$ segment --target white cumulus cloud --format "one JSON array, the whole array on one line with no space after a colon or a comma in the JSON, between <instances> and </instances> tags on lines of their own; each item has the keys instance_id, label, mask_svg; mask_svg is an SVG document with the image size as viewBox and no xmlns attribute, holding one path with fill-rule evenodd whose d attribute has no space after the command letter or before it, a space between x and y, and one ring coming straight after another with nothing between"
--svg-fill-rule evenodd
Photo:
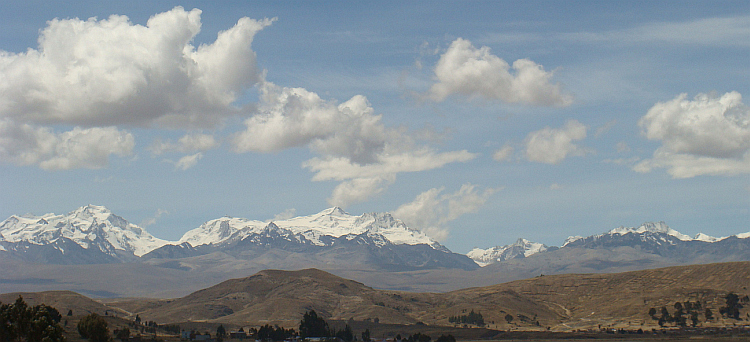
<instances>
[{"instance_id":1,"label":"white cumulus cloud","mask_svg":"<svg viewBox=\"0 0 750 342\"><path fill-rule=\"evenodd\" d=\"M414 201L402 205L393 212L393 216L403 221L408 227L417 229L440 241L444 241L449 235L449 223L466 214L477 212L493 194L500 190L491 188L480 192L474 184L464 184L458 191L448 194L442 194L445 188L434 188L424 192L417 196Z\"/></svg>"},{"instance_id":2,"label":"white cumulus cloud","mask_svg":"<svg viewBox=\"0 0 750 342\"><path fill-rule=\"evenodd\" d=\"M633 169L639 172L648 172L655 168L666 168L668 173L677 178L686 178L702 175L729 175L750 173L750 107L743 104L741 94L737 92L729 92L720 96L713 94L699 94L692 100L687 99L687 94L681 94L672 100L655 104L639 122L645 136L650 140L661 141L662 145L654 152L653 157L637 164Z\"/></svg>"},{"instance_id":3,"label":"white cumulus cloud","mask_svg":"<svg viewBox=\"0 0 750 342\"><path fill-rule=\"evenodd\" d=\"M509 160L512 156L514 151L514 149L511 145L507 144L502 147L494 152L493 155L493 159L496 161L500 162Z\"/></svg>"},{"instance_id":4,"label":"white cumulus cloud","mask_svg":"<svg viewBox=\"0 0 750 342\"><path fill-rule=\"evenodd\" d=\"M261 89L262 100L258 115L253 116L245 121L246 129L234 138L235 150L239 152L271 152L299 146L308 146L319 153L327 155L345 157L357 162L366 163L375 161L377 155L393 144L400 144L398 131L386 128L365 97L358 95L341 104L321 99L317 94L302 88L293 88L279 87L267 82Z\"/></svg>"},{"instance_id":5,"label":"white cumulus cloud","mask_svg":"<svg viewBox=\"0 0 750 342\"><path fill-rule=\"evenodd\" d=\"M570 120L561 128L554 128L546 127L540 130L532 132L525 138L526 148L526 156L528 160L536 162L551 164L557 164L569 156L579 156L587 154L587 150L573 142L583 140L586 136L587 127L576 120Z\"/></svg>"},{"instance_id":6,"label":"white cumulus cloud","mask_svg":"<svg viewBox=\"0 0 750 342\"><path fill-rule=\"evenodd\" d=\"M258 82L262 77L257 68L255 54L251 48L253 36L273 21L268 19L258 21L247 18L240 19L234 27L219 33L215 42L197 47L190 44L201 28L200 10L185 11L181 6L169 11L152 16L145 26L133 24L126 16L113 15L106 19L54 19L40 32L38 48L21 53L0 52L0 117L12 118L18 122L42 124L71 124L83 126L135 125L140 126L159 125L171 127L202 126L213 126L224 116L232 112L231 104L247 88Z\"/></svg>"},{"instance_id":7,"label":"white cumulus cloud","mask_svg":"<svg viewBox=\"0 0 750 342\"><path fill-rule=\"evenodd\" d=\"M401 127L387 127L364 96L358 95L342 103L321 99L316 93L300 88L288 88L266 83L261 88L261 101L258 114L245 121L246 129L233 137L232 141L235 152L272 152L295 147L307 147L321 156L303 162L303 166L314 172L313 181L327 181L332 180L342 182L334 190L329 200L329 204L344 207L352 203L361 202L382 191L395 180L397 174L403 172L416 172L439 168L449 163L467 161L475 158L475 154L464 151L438 152L428 146L418 145L415 136L424 135L420 133L411 134Z\"/></svg>"},{"instance_id":8,"label":"white cumulus cloud","mask_svg":"<svg viewBox=\"0 0 750 342\"><path fill-rule=\"evenodd\" d=\"M112 127L75 128L61 133L55 133L51 128L34 126L29 124L19 124L7 119L0 119L0 161L21 165L35 165L47 170L64 170L82 168L97 169L108 165L110 155L126 156L131 155L135 144L133 135L129 132Z\"/></svg>"},{"instance_id":9,"label":"white cumulus cloud","mask_svg":"<svg viewBox=\"0 0 750 342\"><path fill-rule=\"evenodd\" d=\"M489 47L484 46L478 49L474 47L470 41L459 38L452 42L448 49L440 58L435 68L435 76L438 82L433 84L427 94L428 99L439 102L454 94L462 95L471 99L479 98L489 100L498 100L508 103L517 103L544 106L566 106L572 104L572 96L563 92L560 85L551 83L553 73L545 71L542 66L528 59L518 59L511 66L504 60L492 54Z\"/></svg>"},{"instance_id":10,"label":"white cumulus cloud","mask_svg":"<svg viewBox=\"0 0 750 342\"><path fill-rule=\"evenodd\" d=\"M203 158L203 153L200 152L195 154L191 155L184 156L178 160L175 164L175 169L182 170L186 170L193 167L193 166L197 165L198 161Z\"/></svg>"},{"instance_id":11,"label":"white cumulus cloud","mask_svg":"<svg viewBox=\"0 0 750 342\"><path fill-rule=\"evenodd\" d=\"M160 139L156 139L153 144L149 148L153 154L158 155L171 152L175 152L188 153L200 151L205 151L213 149L219 146L219 142L212 135L200 133L188 133L175 142L169 141L164 141Z\"/></svg>"}]
</instances>

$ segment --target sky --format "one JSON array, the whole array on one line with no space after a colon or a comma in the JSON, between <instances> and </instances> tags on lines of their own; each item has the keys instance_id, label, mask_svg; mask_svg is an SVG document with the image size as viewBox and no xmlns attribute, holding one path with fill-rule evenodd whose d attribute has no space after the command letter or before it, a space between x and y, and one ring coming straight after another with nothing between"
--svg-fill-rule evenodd
<instances>
[{"instance_id":1,"label":"sky","mask_svg":"<svg viewBox=\"0 0 750 342\"><path fill-rule=\"evenodd\" d=\"M428 2L274 1L76 1L2 1L0 7L0 215L66 213L86 204L102 205L158 237L173 240L206 221L226 215L263 220L313 214L336 205L353 215L387 211L457 252L513 243L518 238L560 246L567 236L598 234L614 228L661 220L682 233L724 236L750 231L750 3L744 1L572 1L432 1Z\"/></svg>"}]
</instances>

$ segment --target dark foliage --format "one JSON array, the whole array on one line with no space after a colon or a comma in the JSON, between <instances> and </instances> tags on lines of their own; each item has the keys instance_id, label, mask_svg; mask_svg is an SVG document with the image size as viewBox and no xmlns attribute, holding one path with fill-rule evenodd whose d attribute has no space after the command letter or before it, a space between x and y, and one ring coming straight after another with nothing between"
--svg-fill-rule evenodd
<instances>
[{"instance_id":1,"label":"dark foliage","mask_svg":"<svg viewBox=\"0 0 750 342\"><path fill-rule=\"evenodd\" d=\"M256 336L258 340L265 341L282 341L289 338L296 336L297 334L295 330L291 328L289 329L285 329L282 327L276 326L274 327L267 324L258 328Z\"/></svg>"},{"instance_id":2,"label":"dark foliage","mask_svg":"<svg viewBox=\"0 0 750 342\"><path fill-rule=\"evenodd\" d=\"M734 293L730 293L725 296L726 306L720 308L720 314L728 318L732 318L736 320L740 320L740 309L744 307L740 303L740 299L738 295Z\"/></svg>"},{"instance_id":3,"label":"dark foliage","mask_svg":"<svg viewBox=\"0 0 750 342\"><path fill-rule=\"evenodd\" d=\"M224 325L219 325L217 328L216 333L217 341L221 341L227 336L226 329L222 326Z\"/></svg>"},{"instance_id":4,"label":"dark foliage","mask_svg":"<svg viewBox=\"0 0 750 342\"><path fill-rule=\"evenodd\" d=\"M30 308L25 302L21 296L13 304L4 304L0 303L0 341L51 342L65 341L62 328L59 324L62 316L55 308L42 304Z\"/></svg>"},{"instance_id":5,"label":"dark foliage","mask_svg":"<svg viewBox=\"0 0 750 342\"><path fill-rule=\"evenodd\" d=\"M123 328L118 330L113 331L114 334L117 339L119 339L124 342L129 340L130 334L130 330L127 326Z\"/></svg>"},{"instance_id":6,"label":"dark foliage","mask_svg":"<svg viewBox=\"0 0 750 342\"><path fill-rule=\"evenodd\" d=\"M81 337L89 340L92 342L106 342L110 340L108 325L106 321L100 316L95 313L91 313L83 318L79 322L77 326L78 331Z\"/></svg>"},{"instance_id":7,"label":"dark foliage","mask_svg":"<svg viewBox=\"0 0 750 342\"><path fill-rule=\"evenodd\" d=\"M449 334L447 335L442 335L436 339L436 342L456 342L456 341L455 337Z\"/></svg>"},{"instance_id":8,"label":"dark foliage","mask_svg":"<svg viewBox=\"0 0 750 342\"><path fill-rule=\"evenodd\" d=\"M330 337L331 333L329 327L327 323L323 318L318 316L314 310L305 313L300 323L299 328L299 334L301 338L314 337Z\"/></svg>"},{"instance_id":9,"label":"dark foliage","mask_svg":"<svg viewBox=\"0 0 750 342\"><path fill-rule=\"evenodd\" d=\"M427 335L422 334L418 332L410 336L403 340L405 342L429 342L431 341L431 337Z\"/></svg>"},{"instance_id":10,"label":"dark foliage","mask_svg":"<svg viewBox=\"0 0 750 342\"><path fill-rule=\"evenodd\" d=\"M481 313L476 313L472 309L468 315L454 316L449 316L449 322L457 324L472 324L478 326L484 326L485 324Z\"/></svg>"},{"instance_id":11,"label":"dark foliage","mask_svg":"<svg viewBox=\"0 0 750 342\"><path fill-rule=\"evenodd\" d=\"M351 328L347 323L345 327L345 328L336 332L334 335L335 337L340 339L346 342L352 342L354 339L354 334Z\"/></svg>"}]
</instances>

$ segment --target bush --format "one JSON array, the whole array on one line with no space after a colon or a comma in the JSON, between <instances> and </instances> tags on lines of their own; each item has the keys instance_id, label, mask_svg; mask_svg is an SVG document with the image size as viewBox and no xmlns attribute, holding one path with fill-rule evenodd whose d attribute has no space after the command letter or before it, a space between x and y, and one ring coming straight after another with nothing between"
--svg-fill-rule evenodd
<instances>
[{"instance_id":1,"label":"bush","mask_svg":"<svg viewBox=\"0 0 750 342\"><path fill-rule=\"evenodd\" d=\"M14 304L4 304L0 303L0 341L12 341L16 340L30 342L64 342L63 330L59 323L61 316L55 308L42 304L30 308L20 295Z\"/></svg>"},{"instance_id":2,"label":"bush","mask_svg":"<svg viewBox=\"0 0 750 342\"><path fill-rule=\"evenodd\" d=\"M82 338L88 339L92 342L108 342L110 339L107 321L95 313L91 313L83 318L78 324L77 327L79 333Z\"/></svg>"},{"instance_id":3,"label":"bush","mask_svg":"<svg viewBox=\"0 0 750 342\"><path fill-rule=\"evenodd\" d=\"M449 334L447 335L441 335L441 336L437 338L436 342L456 342L456 341L455 337Z\"/></svg>"},{"instance_id":4,"label":"bush","mask_svg":"<svg viewBox=\"0 0 750 342\"><path fill-rule=\"evenodd\" d=\"M331 333L329 327L327 323L323 318L318 316L314 310L305 313L302 320L300 321L299 330L299 334L301 338L314 337L330 337Z\"/></svg>"}]
</instances>

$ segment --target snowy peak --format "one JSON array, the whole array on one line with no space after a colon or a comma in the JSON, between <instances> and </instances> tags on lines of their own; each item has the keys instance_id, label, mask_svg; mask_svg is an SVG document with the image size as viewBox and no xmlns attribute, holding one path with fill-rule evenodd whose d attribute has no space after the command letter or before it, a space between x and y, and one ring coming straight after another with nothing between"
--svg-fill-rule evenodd
<instances>
[{"instance_id":1,"label":"snowy peak","mask_svg":"<svg viewBox=\"0 0 750 342\"><path fill-rule=\"evenodd\" d=\"M647 222L637 227L618 227L601 234L586 237L580 236L569 236L561 247L549 247L542 244L530 242L524 239L518 239L514 244L494 247L486 249L474 248L466 255L482 267L494 263L511 259L527 257L542 252L565 248L581 247L586 248L611 248L623 246L639 246L639 250L661 253L661 249L665 246L683 245L696 242L713 243L725 240L729 237L718 238L701 233L691 237L671 228L664 222ZM750 232L732 235L740 240L750 238Z\"/></svg>"},{"instance_id":2,"label":"snowy peak","mask_svg":"<svg viewBox=\"0 0 750 342\"><path fill-rule=\"evenodd\" d=\"M61 239L68 239L85 249L95 249L111 256L116 256L119 251L140 256L167 243L167 241L154 237L141 228L114 214L103 206L89 205L79 208L65 215L47 214L40 216L28 215L20 216L11 216L0 224L0 241L11 243L30 243L36 245L45 245L52 244Z\"/></svg>"},{"instance_id":3,"label":"snowy peak","mask_svg":"<svg viewBox=\"0 0 750 342\"><path fill-rule=\"evenodd\" d=\"M607 233L611 235L617 234L622 235L632 233L657 233L664 234L675 237L680 240L685 241L689 241L694 240L687 235L681 233L667 226L665 222L661 221L662 222L649 222L642 224L639 228L627 227L622 226L611 230Z\"/></svg>"},{"instance_id":4,"label":"snowy peak","mask_svg":"<svg viewBox=\"0 0 750 342\"><path fill-rule=\"evenodd\" d=\"M605 237L628 236L628 234L651 235L664 235L669 236L681 241L697 241L712 242L721 240L704 234L699 234L694 238L670 228L665 222L661 221L659 222L647 222L638 227L626 227L622 226L612 229L604 234L594 235L588 237L574 236L568 237L562 247L578 244L588 240L598 240Z\"/></svg>"},{"instance_id":5,"label":"snowy peak","mask_svg":"<svg viewBox=\"0 0 750 342\"><path fill-rule=\"evenodd\" d=\"M75 220L79 220L87 222L94 220L103 221L107 220L112 213L112 212L106 208L107 207L94 205L89 204L89 205L81 207L71 212L67 215L70 219Z\"/></svg>"},{"instance_id":6,"label":"snowy peak","mask_svg":"<svg viewBox=\"0 0 750 342\"><path fill-rule=\"evenodd\" d=\"M264 231L278 229L290 232L305 241L318 246L325 246L335 239L345 236L356 236L365 235L370 237L372 241L387 241L395 245L404 244L410 245L425 244L437 250L448 251L445 247L421 232L409 228L401 221L395 218L389 213L366 213L359 216L350 215L338 207L333 207L312 215L298 217L266 223L261 221L238 218L225 217L207 222L199 227L188 232L180 239L180 243L189 242L192 246L209 245L217 246L242 240L254 234L260 234Z\"/></svg>"},{"instance_id":7,"label":"snowy peak","mask_svg":"<svg viewBox=\"0 0 750 342\"><path fill-rule=\"evenodd\" d=\"M509 245L492 247L487 249L474 248L466 255L482 267L496 262L519 258L523 258L548 250L548 247L544 244L532 242L525 239L520 238L514 243Z\"/></svg>"},{"instance_id":8,"label":"snowy peak","mask_svg":"<svg viewBox=\"0 0 750 342\"><path fill-rule=\"evenodd\" d=\"M719 241L725 239L723 238L719 238L707 235L703 233L699 233L694 236L692 240L697 241L710 242L714 242ZM739 237L739 233L737 236Z\"/></svg>"},{"instance_id":9,"label":"snowy peak","mask_svg":"<svg viewBox=\"0 0 750 342\"><path fill-rule=\"evenodd\" d=\"M237 234L241 231L254 230L260 230L265 226L265 222L249 220L244 218L237 218L225 216L221 218L208 221L196 228L185 233L177 243L188 243L193 246L208 245L214 245L226 242L237 238Z\"/></svg>"},{"instance_id":10,"label":"snowy peak","mask_svg":"<svg viewBox=\"0 0 750 342\"><path fill-rule=\"evenodd\" d=\"M339 216L349 216L349 214L339 207L334 207L327 209L318 214L318 215Z\"/></svg>"}]
</instances>

